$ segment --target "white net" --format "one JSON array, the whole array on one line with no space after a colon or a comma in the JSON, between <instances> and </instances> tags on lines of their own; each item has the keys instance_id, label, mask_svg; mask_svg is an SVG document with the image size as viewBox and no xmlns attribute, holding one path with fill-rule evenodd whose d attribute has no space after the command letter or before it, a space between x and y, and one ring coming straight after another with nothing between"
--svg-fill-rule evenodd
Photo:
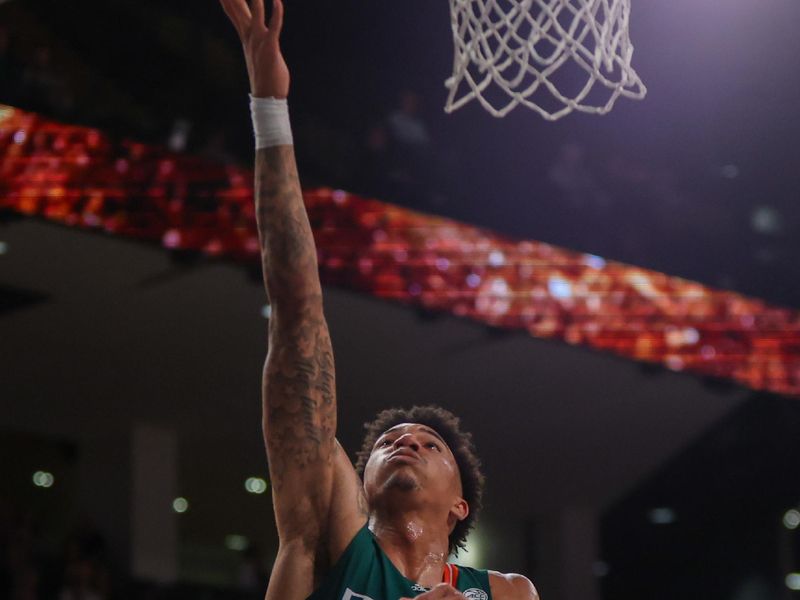
<instances>
[{"instance_id":1,"label":"white net","mask_svg":"<svg viewBox=\"0 0 800 600\"><path fill-rule=\"evenodd\" d=\"M476 98L493 116L502 117L519 105L532 109L548 120L557 120L573 111L606 114L620 96L635 99L643 99L647 90L630 64L633 50L629 35L630 0L450 0L454 49L453 75L445 82L449 92L445 110L450 113Z\"/></svg>"}]
</instances>

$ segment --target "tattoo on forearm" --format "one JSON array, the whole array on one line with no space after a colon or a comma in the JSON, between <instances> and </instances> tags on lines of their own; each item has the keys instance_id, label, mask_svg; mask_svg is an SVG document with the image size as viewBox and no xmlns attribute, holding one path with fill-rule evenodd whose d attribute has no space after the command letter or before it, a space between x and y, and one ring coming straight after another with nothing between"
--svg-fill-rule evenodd
<instances>
[{"instance_id":1,"label":"tattoo on forearm","mask_svg":"<svg viewBox=\"0 0 800 600\"><path fill-rule=\"evenodd\" d=\"M288 469L304 469L316 463L332 461L333 454L336 419L334 363L328 331L318 308L308 308L296 325L275 336L273 354L268 362L265 383L266 436L274 488L279 491Z\"/></svg>"},{"instance_id":2,"label":"tattoo on forearm","mask_svg":"<svg viewBox=\"0 0 800 600\"><path fill-rule=\"evenodd\" d=\"M290 472L302 471L313 465L332 461L335 442L336 416L334 363L329 333L323 314L315 245L302 197L293 151L289 145L257 150L256 161L256 211L266 289L274 309L270 323L270 356L266 365L264 397L265 432L273 487L279 492Z\"/></svg>"},{"instance_id":3,"label":"tattoo on forearm","mask_svg":"<svg viewBox=\"0 0 800 600\"><path fill-rule=\"evenodd\" d=\"M278 303L282 300L318 287L316 248L303 201L292 146L279 146L258 150L256 156L256 211L266 288L271 301Z\"/></svg>"}]
</instances>

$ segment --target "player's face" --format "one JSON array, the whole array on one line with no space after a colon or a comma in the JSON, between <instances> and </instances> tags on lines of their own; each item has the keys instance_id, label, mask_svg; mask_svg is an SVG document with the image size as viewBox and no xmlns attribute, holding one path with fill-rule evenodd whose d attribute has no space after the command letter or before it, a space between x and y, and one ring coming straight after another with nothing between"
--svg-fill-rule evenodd
<instances>
[{"instance_id":1,"label":"player's face","mask_svg":"<svg viewBox=\"0 0 800 600\"><path fill-rule=\"evenodd\" d=\"M386 430L376 441L364 471L364 481L367 497L371 499L383 493L421 491L446 503L462 494L461 482L457 464L451 450L436 431L425 425L410 423L404 423Z\"/></svg>"}]
</instances>

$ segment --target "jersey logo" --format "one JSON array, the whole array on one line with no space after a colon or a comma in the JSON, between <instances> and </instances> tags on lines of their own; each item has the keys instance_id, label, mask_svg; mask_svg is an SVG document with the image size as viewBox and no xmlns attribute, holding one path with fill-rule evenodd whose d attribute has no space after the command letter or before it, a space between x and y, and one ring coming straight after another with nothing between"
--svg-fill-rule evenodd
<instances>
[{"instance_id":1,"label":"jersey logo","mask_svg":"<svg viewBox=\"0 0 800 600\"><path fill-rule=\"evenodd\" d=\"M430 591L430 588L428 588L424 587L417 583L416 583L411 587L412 591L419 592L426 592Z\"/></svg>"},{"instance_id":2,"label":"jersey logo","mask_svg":"<svg viewBox=\"0 0 800 600\"><path fill-rule=\"evenodd\" d=\"M374 600L366 595L360 594L353 592L350 588L346 588L346 590L342 597L342 600Z\"/></svg>"},{"instance_id":3,"label":"jersey logo","mask_svg":"<svg viewBox=\"0 0 800 600\"><path fill-rule=\"evenodd\" d=\"M462 593L469 600L488 600L488 596L487 592L481 589L477 588L469 588Z\"/></svg>"}]
</instances>

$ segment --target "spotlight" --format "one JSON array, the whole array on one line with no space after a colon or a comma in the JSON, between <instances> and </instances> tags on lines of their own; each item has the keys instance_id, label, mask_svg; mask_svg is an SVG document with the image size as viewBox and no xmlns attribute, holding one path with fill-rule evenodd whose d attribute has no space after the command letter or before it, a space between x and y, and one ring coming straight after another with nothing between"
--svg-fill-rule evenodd
<instances>
[{"instance_id":1,"label":"spotlight","mask_svg":"<svg viewBox=\"0 0 800 600\"><path fill-rule=\"evenodd\" d=\"M786 512L783 517L783 523L786 528L792 530L797 529L800 525L800 511L795 509L791 509Z\"/></svg>"},{"instance_id":2,"label":"spotlight","mask_svg":"<svg viewBox=\"0 0 800 600\"><path fill-rule=\"evenodd\" d=\"M248 540L245 536L236 534L230 534L225 537L225 545L228 549L236 551L242 551L246 550L249 544Z\"/></svg>"},{"instance_id":3,"label":"spotlight","mask_svg":"<svg viewBox=\"0 0 800 600\"><path fill-rule=\"evenodd\" d=\"M249 477L245 482L245 488L249 493L256 494L263 494L267 490L268 484L264 479L256 477Z\"/></svg>"},{"instance_id":4,"label":"spotlight","mask_svg":"<svg viewBox=\"0 0 800 600\"><path fill-rule=\"evenodd\" d=\"M48 472L44 471L38 471L33 474L32 480L34 485L38 487L46 488L50 488L54 483L54 478L52 474Z\"/></svg>"},{"instance_id":5,"label":"spotlight","mask_svg":"<svg viewBox=\"0 0 800 600\"><path fill-rule=\"evenodd\" d=\"M676 515L674 510L668 507L658 507L649 511L648 516L651 523L658 525L664 525L674 523L676 520Z\"/></svg>"},{"instance_id":6,"label":"spotlight","mask_svg":"<svg viewBox=\"0 0 800 600\"><path fill-rule=\"evenodd\" d=\"M184 513L189 509L189 504L187 500L183 497L175 498L172 504L173 510L177 513Z\"/></svg>"},{"instance_id":7,"label":"spotlight","mask_svg":"<svg viewBox=\"0 0 800 600\"><path fill-rule=\"evenodd\" d=\"M800 573L791 573L785 576L785 583L787 587L791 590L796 591L800 591Z\"/></svg>"}]
</instances>

